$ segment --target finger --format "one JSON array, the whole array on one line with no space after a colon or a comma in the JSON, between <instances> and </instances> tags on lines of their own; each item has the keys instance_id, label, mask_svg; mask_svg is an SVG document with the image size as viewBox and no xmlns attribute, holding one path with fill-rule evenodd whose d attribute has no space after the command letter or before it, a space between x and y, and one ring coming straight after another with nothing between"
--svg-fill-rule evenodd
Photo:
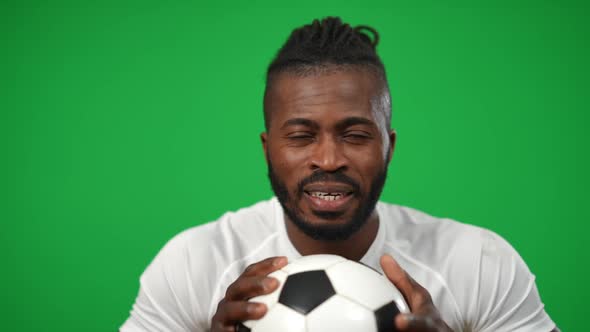
<instances>
[{"instance_id":1,"label":"finger","mask_svg":"<svg viewBox=\"0 0 590 332\"><path fill-rule=\"evenodd\" d=\"M434 320L430 317L426 316L419 316L411 314L398 314L395 319L395 324L399 331L410 331L431 332L435 332L439 331Z\"/></svg>"},{"instance_id":2,"label":"finger","mask_svg":"<svg viewBox=\"0 0 590 332\"><path fill-rule=\"evenodd\" d=\"M384 254L380 260L381 266L386 276L402 293L407 300L410 298L414 290L414 286L410 277L409 276L390 255Z\"/></svg>"},{"instance_id":3,"label":"finger","mask_svg":"<svg viewBox=\"0 0 590 332\"><path fill-rule=\"evenodd\" d=\"M259 262L249 265L242 274L243 276L266 275L275 271L285 266L288 262L286 257L282 256L277 256L279 257L274 257L268 258Z\"/></svg>"},{"instance_id":4,"label":"finger","mask_svg":"<svg viewBox=\"0 0 590 332\"><path fill-rule=\"evenodd\" d=\"M233 327L236 323L248 320L261 319L267 311L266 305L261 303L254 303L242 301L228 301L221 304L213 320L219 325L225 327Z\"/></svg>"},{"instance_id":5,"label":"finger","mask_svg":"<svg viewBox=\"0 0 590 332\"><path fill-rule=\"evenodd\" d=\"M259 295L269 294L279 286L277 278L260 276L246 277L242 276L229 286L224 297L229 301L242 300L246 300Z\"/></svg>"}]
</instances>

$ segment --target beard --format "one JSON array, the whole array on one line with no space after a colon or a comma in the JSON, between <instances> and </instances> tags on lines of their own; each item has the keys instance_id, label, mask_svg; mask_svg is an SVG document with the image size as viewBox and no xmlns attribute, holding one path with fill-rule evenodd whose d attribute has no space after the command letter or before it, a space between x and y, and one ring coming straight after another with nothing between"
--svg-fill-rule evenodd
<instances>
[{"instance_id":1,"label":"beard","mask_svg":"<svg viewBox=\"0 0 590 332\"><path fill-rule=\"evenodd\" d=\"M385 164L382 170L376 174L367 192L362 193L358 183L341 172L327 172L319 170L298 183L296 193L291 195L285 184L276 174L269 157L268 159L268 175L272 188L288 218L306 235L316 240L327 241L339 241L348 239L360 229L367 222L369 217L374 210L385 183L387 172L387 164ZM353 187L353 193L359 201L359 205L355 210L351 218L342 224L322 225L316 225L305 219L301 210L297 208L296 202L300 201L304 194L303 186L320 181L338 182L347 184ZM341 213L326 213L316 212L315 215L323 219L333 220L340 217Z\"/></svg>"}]
</instances>

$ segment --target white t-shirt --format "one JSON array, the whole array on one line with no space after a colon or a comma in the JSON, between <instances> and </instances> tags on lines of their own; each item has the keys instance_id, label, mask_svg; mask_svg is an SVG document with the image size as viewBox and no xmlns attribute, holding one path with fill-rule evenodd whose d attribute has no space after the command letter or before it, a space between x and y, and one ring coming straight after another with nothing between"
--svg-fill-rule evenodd
<instances>
[{"instance_id":1,"label":"white t-shirt","mask_svg":"<svg viewBox=\"0 0 590 332\"><path fill-rule=\"evenodd\" d=\"M488 230L446 219L439 219L410 208L379 202L377 208L380 220L378 233L375 240L361 261L381 272L379 261L381 255L388 252L419 283L427 289L446 323L455 331L514 331L549 332L556 326L545 311L537 290L533 276L517 252L502 238ZM141 331L208 331L212 317L227 288L243 271L248 265L272 256L286 256L290 259L301 257L288 238L285 228L283 211L277 199L273 198L235 212L226 213L217 221L191 228L181 233L168 242L141 276L139 293L130 316L121 328L122 332Z\"/></svg>"}]
</instances>

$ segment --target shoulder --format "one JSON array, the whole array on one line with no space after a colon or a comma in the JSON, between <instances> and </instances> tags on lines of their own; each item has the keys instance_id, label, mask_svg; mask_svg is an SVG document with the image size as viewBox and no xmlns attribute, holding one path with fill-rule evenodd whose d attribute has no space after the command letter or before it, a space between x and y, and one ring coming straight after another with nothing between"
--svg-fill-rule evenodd
<instances>
[{"instance_id":1,"label":"shoulder","mask_svg":"<svg viewBox=\"0 0 590 332\"><path fill-rule=\"evenodd\" d=\"M276 214L277 203L272 199L236 211L226 213L217 220L182 231L166 243L143 273L140 280L140 293L131 316L138 320L148 312L157 313L157 319L168 322L170 326L181 326L187 329L202 326L207 323L212 301L217 297L220 282L230 266L255 251L267 241L272 239L278 228L274 219ZM139 308L152 308L143 311Z\"/></svg>"},{"instance_id":2,"label":"shoulder","mask_svg":"<svg viewBox=\"0 0 590 332\"><path fill-rule=\"evenodd\" d=\"M445 218L439 218L411 208L388 204L384 204L381 208L388 217L388 244L404 263L403 265L416 280L428 289L441 312L456 329L470 328L479 331L494 331L507 330L530 331L544 330L549 331L552 327L552 322L544 311L534 281L534 276L516 250L503 238L491 230ZM519 325L519 329L511 329Z\"/></svg>"},{"instance_id":3,"label":"shoulder","mask_svg":"<svg viewBox=\"0 0 590 332\"><path fill-rule=\"evenodd\" d=\"M481 227L460 222L452 219L436 217L412 208L390 204L381 204L387 218L387 239L389 244L415 264L431 270L441 275L441 278L455 280L464 283L468 281L475 282L474 278L478 276L475 272L485 266L498 267L502 265L511 264L516 260L521 261L517 252L504 238L492 231ZM449 287L454 283L449 282Z\"/></svg>"},{"instance_id":4,"label":"shoulder","mask_svg":"<svg viewBox=\"0 0 590 332\"><path fill-rule=\"evenodd\" d=\"M442 252L447 257L449 253L468 254L478 250L486 243L486 239L498 237L493 232L477 226L466 224L452 219L436 217L416 209L399 205L384 203L379 203L380 215L384 216L383 220L386 224L388 241L409 254L423 259L437 261Z\"/></svg>"},{"instance_id":5,"label":"shoulder","mask_svg":"<svg viewBox=\"0 0 590 332\"><path fill-rule=\"evenodd\" d=\"M192 275L192 281L199 279L203 282L214 280L221 275L226 267L255 251L266 241L273 238L278 231L278 227L275 219L277 203L272 199L237 210L225 213L217 220L185 230L175 236L164 245L146 272L150 270L154 264L157 269L169 270L173 272L180 272L179 269L186 270L181 273L171 273L174 277L183 278L188 273Z\"/></svg>"},{"instance_id":6,"label":"shoulder","mask_svg":"<svg viewBox=\"0 0 590 332\"><path fill-rule=\"evenodd\" d=\"M226 212L218 219L198 226L192 227L183 231L174 237L164 246L163 250L168 250L172 251L185 250L202 252L203 250L210 251L216 248L227 248L228 243L235 244L239 246L233 246L234 252L237 256L242 252L247 251L250 247L255 246L257 241L277 231L277 224L275 218L277 212L275 199L258 202L251 206L242 208L238 210Z\"/></svg>"},{"instance_id":7,"label":"shoulder","mask_svg":"<svg viewBox=\"0 0 590 332\"><path fill-rule=\"evenodd\" d=\"M218 219L209 223L191 228L181 233L170 241L171 244L177 242L181 246L186 246L187 250L197 250L206 249L210 251L214 249L219 250L224 250L224 254L229 258L240 255L254 248L267 237L277 232L278 226L276 219L278 204L274 198L269 200L262 201L248 207L242 208L236 211L227 212Z\"/></svg>"}]
</instances>

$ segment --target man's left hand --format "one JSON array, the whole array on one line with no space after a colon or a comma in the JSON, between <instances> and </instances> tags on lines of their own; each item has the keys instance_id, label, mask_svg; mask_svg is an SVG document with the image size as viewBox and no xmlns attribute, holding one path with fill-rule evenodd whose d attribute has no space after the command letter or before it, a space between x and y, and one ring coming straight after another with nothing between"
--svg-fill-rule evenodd
<instances>
[{"instance_id":1,"label":"man's left hand","mask_svg":"<svg viewBox=\"0 0 590 332\"><path fill-rule=\"evenodd\" d=\"M441 317L439 312L433 303L430 295L427 290L419 284L403 270L395 260L390 255L383 255L380 262L383 270L388 279L398 288L403 295L409 306L411 313L400 314L395 317L395 324L399 331L418 332L447 332L452 331L446 324Z\"/></svg>"}]
</instances>

